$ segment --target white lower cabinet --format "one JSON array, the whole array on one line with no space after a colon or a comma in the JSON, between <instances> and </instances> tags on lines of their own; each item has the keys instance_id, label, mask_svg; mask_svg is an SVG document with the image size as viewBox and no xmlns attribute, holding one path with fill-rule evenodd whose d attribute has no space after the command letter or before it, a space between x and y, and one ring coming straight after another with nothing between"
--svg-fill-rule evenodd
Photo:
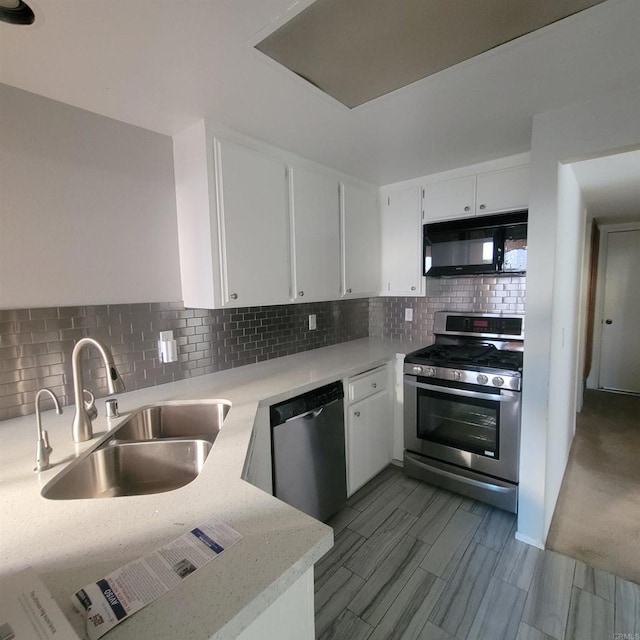
<instances>
[{"instance_id":1,"label":"white lower cabinet","mask_svg":"<svg viewBox=\"0 0 640 640\"><path fill-rule=\"evenodd\" d=\"M393 431L393 415L392 398L389 382L389 367L385 365L348 380L346 431L348 495L352 494L390 463L391 457L391 450Z\"/></svg>"}]
</instances>

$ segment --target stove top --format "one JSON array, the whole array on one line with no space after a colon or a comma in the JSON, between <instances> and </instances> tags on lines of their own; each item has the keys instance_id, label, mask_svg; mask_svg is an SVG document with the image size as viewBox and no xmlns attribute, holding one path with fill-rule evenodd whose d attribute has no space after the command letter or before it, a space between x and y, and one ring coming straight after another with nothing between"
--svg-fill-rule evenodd
<instances>
[{"instance_id":1,"label":"stove top","mask_svg":"<svg viewBox=\"0 0 640 640\"><path fill-rule=\"evenodd\" d=\"M498 349L494 344L460 344L456 345L436 343L425 348L409 354L405 360L410 363L457 368L479 368L502 371L522 372L523 355L521 351Z\"/></svg>"},{"instance_id":2,"label":"stove top","mask_svg":"<svg viewBox=\"0 0 640 640\"><path fill-rule=\"evenodd\" d=\"M426 378L485 386L502 387L519 391L521 386L523 359L523 317L494 314L443 312L435 313L434 327L435 343L405 356L405 374Z\"/></svg>"}]
</instances>

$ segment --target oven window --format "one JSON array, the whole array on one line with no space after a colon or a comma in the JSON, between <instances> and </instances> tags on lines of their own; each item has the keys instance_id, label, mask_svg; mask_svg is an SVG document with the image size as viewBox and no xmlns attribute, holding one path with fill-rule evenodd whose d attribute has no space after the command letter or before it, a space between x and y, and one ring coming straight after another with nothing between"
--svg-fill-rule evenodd
<instances>
[{"instance_id":1,"label":"oven window","mask_svg":"<svg viewBox=\"0 0 640 640\"><path fill-rule=\"evenodd\" d=\"M498 459L498 440L500 403L496 401L455 396L449 394L418 389L418 415L417 434L420 439L449 446L472 453Z\"/></svg>"}]
</instances>

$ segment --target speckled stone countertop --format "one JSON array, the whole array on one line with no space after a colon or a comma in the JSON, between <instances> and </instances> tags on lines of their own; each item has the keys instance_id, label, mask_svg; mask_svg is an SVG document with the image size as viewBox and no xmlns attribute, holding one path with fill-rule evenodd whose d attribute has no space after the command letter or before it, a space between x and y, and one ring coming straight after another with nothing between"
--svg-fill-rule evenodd
<instances>
[{"instance_id":1,"label":"speckled stone countertop","mask_svg":"<svg viewBox=\"0 0 640 640\"><path fill-rule=\"evenodd\" d=\"M14 573L29 565L34 567L80 636L84 637L82 620L72 609L70 594L127 563L148 553L214 516L238 530L244 538L170 592L108 632L109 640L154 638L233 639L332 547L332 529L285 504L241 479L258 404L271 404L341 378L356 374L417 348L418 344L367 338L226 371L118 395L121 417L108 421L104 416L104 400L97 402L100 417L94 422L94 440L76 445L71 440L72 405L60 417L52 411L43 412L43 428L48 430L53 450L50 469L39 474L33 472L36 438L34 415L0 422L0 576ZM194 481L179 489L161 494L87 500L46 500L39 494L43 486L81 453L94 446L100 436L126 419L126 414L143 405L166 400L224 398L233 404L201 472Z\"/></svg>"}]
</instances>

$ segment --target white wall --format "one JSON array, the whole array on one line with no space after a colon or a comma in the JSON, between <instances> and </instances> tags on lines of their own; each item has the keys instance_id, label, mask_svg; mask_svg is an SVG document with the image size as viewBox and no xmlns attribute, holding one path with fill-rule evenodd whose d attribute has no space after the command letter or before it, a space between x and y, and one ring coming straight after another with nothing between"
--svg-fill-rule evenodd
<instances>
[{"instance_id":1,"label":"white wall","mask_svg":"<svg viewBox=\"0 0 640 640\"><path fill-rule=\"evenodd\" d=\"M13 308L181 300L171 138L125 124L4 85L0 87L0 308Z\"/></svg>"},{"instance_id":2,"label":"white wall","mask_svg":"<svg viewBox=\"0 0 640 640\"><path fill-rule=\"evenodd\" d=\"M623 150L640 143L640 86L623 92L579 105L537 115L533 121L530 173L531 192L528 227L528 265L521 452L520 508L518 520L518 538L540 546L544 546L566 462L567 449L574 427L575 416L571 415L577 362L576 346L581 252L575 245L584 241L584 223L578 220L574 187L560 164ZM560 196L574 204L560 206ZM564 237L569 241L570 250L565 254Z\"/></svg>"}]
</instances>

